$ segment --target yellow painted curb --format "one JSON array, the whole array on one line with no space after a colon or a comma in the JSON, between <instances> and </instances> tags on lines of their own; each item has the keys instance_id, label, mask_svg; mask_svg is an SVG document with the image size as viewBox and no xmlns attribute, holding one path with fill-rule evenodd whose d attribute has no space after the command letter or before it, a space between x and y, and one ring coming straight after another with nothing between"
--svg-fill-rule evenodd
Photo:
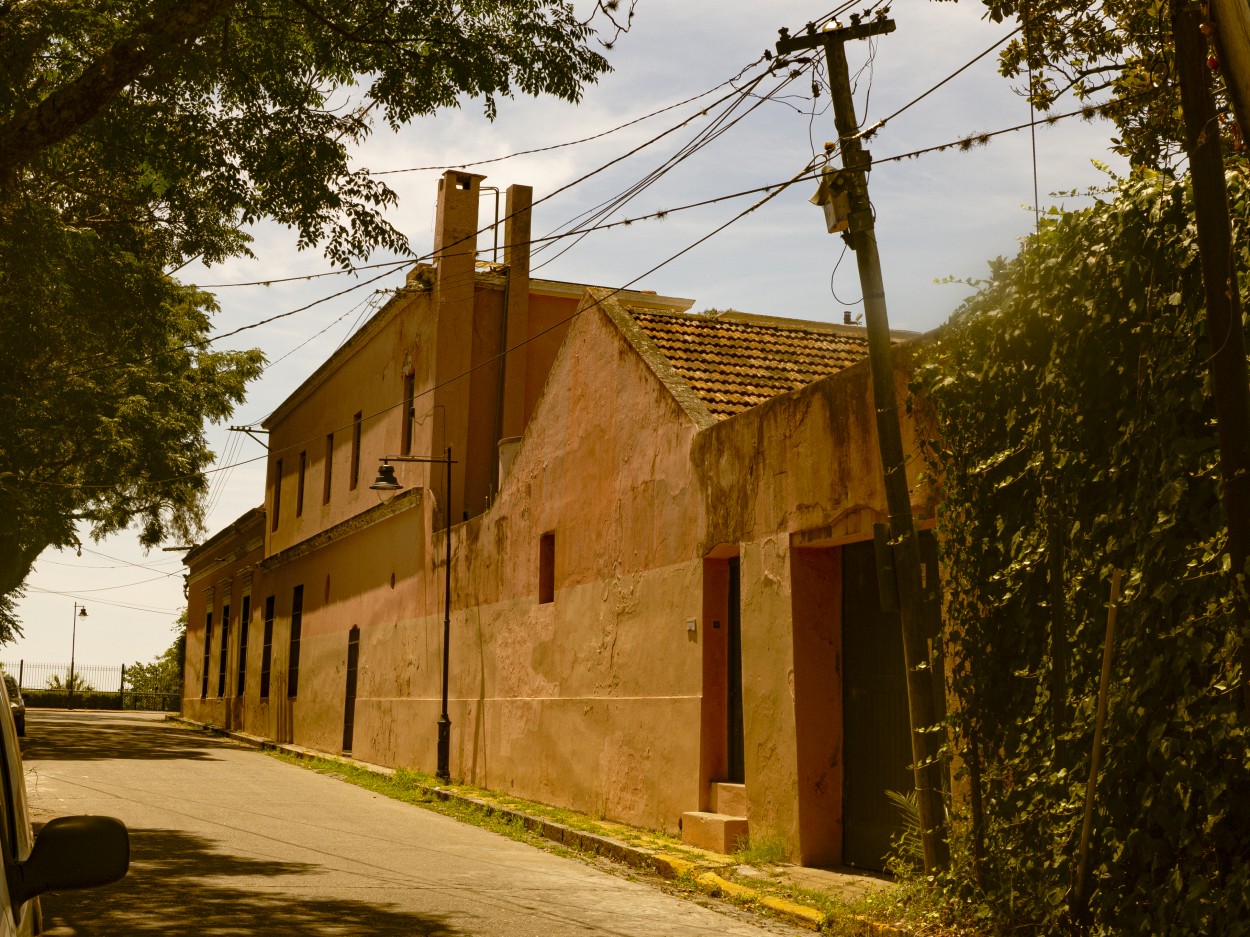
<instances>
[{"instance_id":1,"label":"yellow painted curb","mask_svg":"<svg viewBox=\"0 0 1250 937\"><path fill-rule=\"evenodd\" d=\"M698 876L697 883L716 893L745 900L757 900L760 896L754 889L731 882L712 872L706 872Z\"/></svg>"},{"instance_id":2,"label":"yellow painted curb","mask_svg":"<svg viewBox=\"0 0 1250 937\"><path fill-rule=\"evenodd\" d=\"M663 877L672 879L678 878L694 869L695 865L689 861L672 856L661 854L656 854L651 858L656 872Z\"/></svg>"},{"instance_id":3,"label":"yellow painted curb","mask_svg":"<svg viewBox=\"0 0 1250 937\"><path fill-rule=\"evenodd\" d=\"M817 930L826 923L826 915L817 909L798 904L783 898L772 896L766 896L760 899L761 904L801 924L808 925Z\"/></svg>"}]
</instances>

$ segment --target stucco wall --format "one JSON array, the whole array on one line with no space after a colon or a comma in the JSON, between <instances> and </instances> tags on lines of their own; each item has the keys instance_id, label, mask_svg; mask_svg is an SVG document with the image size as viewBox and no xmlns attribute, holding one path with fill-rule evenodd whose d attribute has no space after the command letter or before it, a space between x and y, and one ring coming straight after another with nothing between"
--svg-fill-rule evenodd
<instances>
[{"instance_id":1,"label":"stucco wall","mask_svg":"<svg viewBox=\"0 0 1250 937\"><path fill-rule=\"evenodd\" d=\"M741 558L742 647L747 786L751 802L751 835L779 835L793 858L808 862L838 862L841 854L841 752L840 571L834 546L872 537L872 523L887 518L867 360L837 374L743 412L698 434L690 455L702 487L707 523L700 551L710 551L719 544L738 544ZM904 439L909 447L908 477L917 517L932 516L932 493L918 483L914 420L900 404L906 400L911 356L905 352L896 358L896 384Z\"/></svg>"},{"instance_id":2,"label":"stucco wall","mask_svg":"<svg viewBox=\"0 0 1250 937\"><path fill-rule=\"evenodd\" d=\"M702 497L688 460L695 427L602 311L594 309L572 321L539 397L512 469L490 510L454 526L449 711L452 722L452 774L482 785L643 825L676 829L681 812L700 807L701 627L689 632L687 622L702 619ZM318 515L320 487L306 479L305 524L295 523L285 503L255 601L259 616L266 594L275 596L271 699L248 701L243 729L333 752L341 746L348 633L353 624L362 629L352 754L361 760L433 770L441 677L444 533L434 494L423 493L419 506L325 541L318 529L342 513L342 530L377 496L366 490L336 501ZM404 325L405 314L385 321L342 367L273 425L273 441L280 449L324 434L319 410L380 412L400 388L404 342L422 343L420 326ZM285 698L292 589L304 585L299 693L293 701ZM376 470L376 457L398 445L398 412L364 424L361 465ZM554 602L538 602L540 539L555 535ZM404 482L421 483L419 468Z\"/></svg>"},{"instance_id":3,"label":"stucco wall","mask_svg":"<svg viewBox=\"0 0 1250 937\"><path fill-rule=\"evenodd\" d=\"M263 555L264 512L250 512L235 524L188 555L188 621L186 638L182 713L190 718L232 728L241 725L245 703L237 695L238 653L245 596L249 597L249 642L259 643L259 585L256 569ZM223 693L219 696L223 610L228 605L231 610ZM214 616L208 673L208 692L203 695L205 623L209 611ZM255 671L245 674L245 679L255 679Z\"/></svg>"},{"instance_id":4,"label":"stucco wall","mask_svg":"<svg viewBox=\"0 0 1250 937\"><path fill-rule=\"evenodd\" d=\"M594 310L575 319L553 366L516 459L492 511L455 528L452 668L453 772L480 784L637 823L675 829L681 813L698 803L700 656L698 634L687 632L686 622L701 615L701 559L695 549L701 528L701 500L687 460L694 427L601 311ZM540 538L555 534L555 601L538 603Z\"/></svg>"}]
</instances>

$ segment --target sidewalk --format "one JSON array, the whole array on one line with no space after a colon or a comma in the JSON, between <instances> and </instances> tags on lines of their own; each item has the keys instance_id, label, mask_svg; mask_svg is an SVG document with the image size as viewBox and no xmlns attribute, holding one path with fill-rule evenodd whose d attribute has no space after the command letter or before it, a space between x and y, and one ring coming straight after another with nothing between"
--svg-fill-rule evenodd
<instances>
[{"instance_id":1,"label":"sidewalk","mask_svg":"<svg viewBox=\"0 0 1250 937\"><path fill-rule=\"evenodd\" d=\"M467 807L488 816L514 822L531 832L579 853L600 856L640 871L654 873L681 886L744 906L758 908L773 916L816 931L827 930L838 924L838 934L872 937L909 937L909 932L899 927L875 922L842 908L873 892L893 887L887 878L873 874L819 869L782 863L754 866L738 864L733 857L684 845L669 836L575 814L491 792L455 785L421 781L415 787L427 797ZM395 778L395 769L223 729L170 714L166 720L208 731L249 745L299 758L336 763L382 776Z\"/></svg>"}]
</instances>

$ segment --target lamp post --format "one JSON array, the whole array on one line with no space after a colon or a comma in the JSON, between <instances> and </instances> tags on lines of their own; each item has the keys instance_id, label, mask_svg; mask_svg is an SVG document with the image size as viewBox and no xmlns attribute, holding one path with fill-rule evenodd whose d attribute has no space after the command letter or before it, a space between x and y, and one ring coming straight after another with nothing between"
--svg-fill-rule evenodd
<instances>
[{"instance_id":1,"label":"lamp post","mask_svg":"<svg viewBox=\"0 0 1250 937\"><path fill-rule=\"evenodd\" d=\"M451 570L451 513L452 467L451 448L447 446L444 458L399 456L387 456L382 458L378 476L369 487L383 497L383 492L395 493L404 487L396 480L394 468L389 462L408 462L446 465L446 539L444 612L442 658L441 711L437 726L437 778L444 782L449 781L450 743L450 731L451 723L448 712L449 648L450 628Z\"/></svg>"},{"instance_id":2,"label":"lamp post","mask_svg":"<svg viewBox=\"0 0 1250 937\"><path fill-rule=\"evenodd\" d=\"M86 607L75 602L73 608L72 623L71 656L67 687L69 710L73 709L75 682L76 626L79 618L87 617Z\"/></svg>"}]
</instances>

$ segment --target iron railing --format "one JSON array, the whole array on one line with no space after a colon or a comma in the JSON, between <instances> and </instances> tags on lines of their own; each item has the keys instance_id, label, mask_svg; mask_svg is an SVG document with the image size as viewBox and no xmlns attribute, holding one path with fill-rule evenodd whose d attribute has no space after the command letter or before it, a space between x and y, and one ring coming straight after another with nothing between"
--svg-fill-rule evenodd
<instances>
[{"instance_id":1,"label":"iron railing","mask_svg":"<svg viewBox=\"0 0 1250 937\"><path fill-rule=\"evenodd\" d=\"M82 709L103 709L178 712L181 706L181 692L177 690L158 691L138 690L127 686L127 668L125 664L115 665L74 664L72 680L74 692L70 693L70 668L68 664L19 661L2 662L4 672L14 677L29 708L58 708L70 706Z\"/></svg>"}]
</instances>

